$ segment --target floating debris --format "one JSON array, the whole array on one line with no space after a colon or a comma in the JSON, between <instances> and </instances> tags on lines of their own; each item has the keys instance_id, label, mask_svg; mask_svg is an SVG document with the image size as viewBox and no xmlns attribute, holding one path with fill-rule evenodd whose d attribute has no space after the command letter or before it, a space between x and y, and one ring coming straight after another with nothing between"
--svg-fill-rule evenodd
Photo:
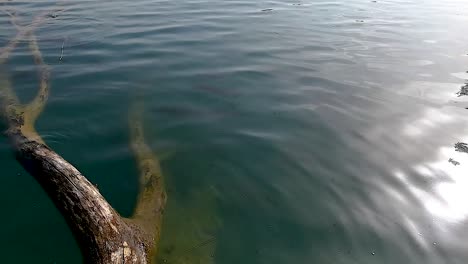
<instances>
[{"instance_id":1,"label":"floating debris","mask_svg":"<svg viewBox=\"0 0 468 264\"><path fill-rule=\"evenodd\" d=\"M447 161L453 164L455 166L460 165L460 162L457 161L451 158Z\"/></svg>"},{"instance_id":2,"label":"floating debris","mask_svg":"<svg viewBox=\"0 0 468 264\"><path fill-rule=\"evenodd\" d=\"M58 14L50 13L52 14L48 14L47 17L52 18L57 18L58 16Z\"/></svg>"},{"instance_id":3,"label":"floating debris","mask_svg":"<svg viewBox=\"0 0 468 264\"><path fill-rule=\"evenodd\" d=\"M464 96L468 95L468 83L465 84L465 85L461 87L460 92L459 90L456 94L459 96L457 97Z\"/></svg>"},{"instance_id":4,"label":"floating debris","mask_svg":"<svg viewBox=\"0 0 468 264\"><path fill-rule=\"evenodd\" d=\"M265 12L273 11L273 9L271 8L267 8L269 9L264 9L260 11Z\"/></svg>"},{"instance_id":5,"label":"floating debris","mask_svg":"<svg viewBox=\"0 0 468 264\"><path fill-rule=\"evenodd\" d=\"M454 145L456 146L454 146L456 151L461 152L468 153L468 144L461 142L459 142Z\"/></svg>"},{"instance_id":6,"label":"floating debris","mask_svg":"<svg viewBox=\"0 0 468 264\"><path fill-rule=\"evenodd\" d=\"M364 20L356 20L356 22L360 23L364 23Z\"/></svg>"},{"instance_id":7,"label":"floating debris","mask_svg":"<svg viewBox=\"0 0 468 264\"><path fill-rule=\"evenodd\" d=\"M63 60L64 51L65 45L65 40L67 39L64 39L62 43L61 50L61 54L59 60L61 63Z\"/></svg>"}]
</instances>

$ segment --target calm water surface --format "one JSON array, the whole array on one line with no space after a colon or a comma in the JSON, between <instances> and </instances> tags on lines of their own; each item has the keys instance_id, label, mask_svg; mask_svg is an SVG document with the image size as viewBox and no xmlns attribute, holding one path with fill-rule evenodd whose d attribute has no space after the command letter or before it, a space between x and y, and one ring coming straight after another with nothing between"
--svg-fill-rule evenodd
<instances>
[{"instance_id":1,"label":"calm water surface","mask_svg":"<svg viewBox=\"0 0 468 264\"><path fill-rule=\"evenodd\" d=\"M453 144L468 141L468 99L456 95L468 77L468 3L463 0L335 0L247 1L243 0L115 1L81 1L65 2L69 9L46 23L37 32L45 58L52 71L51 99L37 126L47 143L82 171L123 215L131 215L137 192L137 172L128 141L128 110L133 101L143 104L146 138L161 159L169 193L169 212L166 237L183 241L173 247L166 241L160 258L169 259L175 254L194 263L210 263L206 256L215 263L327 263L338 264L395 263L416 264L467 263L468 256L468 154L456 151ZM6 140L2 136L0 143L1 186L0 250L3 263L82 263L79 250L64 221L38 185L14 160ZM24 41L5 68L19 96L26 100L35 94L38 76ZM15 8L25 24L37 13L51 7L50 1L13 1L7 6ZM3 47L15 33L6 15L0 15L0 43Z\"/></svg>"}]
</instances>

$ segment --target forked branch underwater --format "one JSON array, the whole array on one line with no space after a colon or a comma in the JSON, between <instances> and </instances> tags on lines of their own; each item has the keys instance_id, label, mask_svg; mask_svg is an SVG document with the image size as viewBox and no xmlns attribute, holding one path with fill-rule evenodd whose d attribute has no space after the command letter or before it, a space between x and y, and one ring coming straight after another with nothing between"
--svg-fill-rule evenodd
<instances>
[{"instance_id":1,"label":"forked branch underwater","mask_svg":"<svg viewBox=\"0 0 468 264\"><path fill-rule=\"evenodd\" d=\"M22 104L16 95L6 73L0 73L0 113L8 128L4 134L9 138L17 159L22 166L37 180L62 214L73 233L81 249L85 263L105 264L110 263L152 263L157 248L166 198L158 161L143 139L141 119L134 119L132 131L132 145L141 170L142 186L134 217L127 219L118 214L99 192L97 188L82 175L76 168L47 146L34 127L35 122L43 110L49 96L50 76L49 67L45 64L33 30L49 18L53 18L50 11L42 13L27 26L20 26L15 12L4 12L9 15L12 23L18 31L15 37L9 42L5 48L0 49L0 67L6 63L14 49L25 38L28 42L29 48L38 69L39 87L36 97L29 104Z\"/></svg>"}]
</instances>

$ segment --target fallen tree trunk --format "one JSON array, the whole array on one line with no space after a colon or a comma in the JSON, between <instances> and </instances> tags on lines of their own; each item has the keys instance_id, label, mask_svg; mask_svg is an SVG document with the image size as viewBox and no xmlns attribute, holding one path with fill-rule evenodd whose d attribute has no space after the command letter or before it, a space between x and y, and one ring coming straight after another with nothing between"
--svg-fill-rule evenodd
<instances>
[{"instance_id":1,"label":"fallen tree trunk","mask_svg":"<svg viewBox=\"0 0 468 264\"><path fill-rule=\"evenodd\" d=\"M64 217L72 231L80 247L86 263L150 263L151 252L154 247L155 242L151 235L130 220L122 218L108 203L99 192L78 170L47 146L34 140L28 139L17 127L13 126L8 130L7 135L12 143L17 159L24 168L37 180Z\"/></svg>"},{"instance_id":2,"label":"fallen tree trunk","mask_svg":"<svg viewBox=\"0 0 468 264\"><path fill-rule=\"evenodd\" d=\"M85 263L105 264L114 263L153 263L159 239L162 217L166 201L166 195L164 189L158 161L144 141L141 120L137 118L132 122L131 133L132 148L134 151L141 171L140 194L133 217L129 219L119 215L99 192L97 188L84 177L76 168L47 146L34 128L34 123L46 104L49 92L49 71L43 60L36 39L30 26L25 29L18 25L16 18L12 22L20 32L17 36L28 36L30 50L39 69L39 91L35 99L29 105L22 105L15 94L6 75L0 74L0 114L8 127L5 133L10 141L18 161L38 182L47 193L65 219L80 247ZM9 48L0 50L0 64L6 61L12 50ZM10 43L17 44L17 40L13 39Z\"/></svg>"}]
</instances>

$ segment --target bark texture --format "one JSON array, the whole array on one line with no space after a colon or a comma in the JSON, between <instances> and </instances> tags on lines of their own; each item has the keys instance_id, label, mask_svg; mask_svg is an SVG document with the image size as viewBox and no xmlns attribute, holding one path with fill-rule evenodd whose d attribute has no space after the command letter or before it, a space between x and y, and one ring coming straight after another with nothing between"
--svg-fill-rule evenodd
<instances>
[{"instance_id":1,"label":"bark texture","mask_svg":"<svg viewBox=\"0 0 468 264\"><path fill-rule=\"evenodd\" d=\"M8 129L7 135L13 144L17 159L20 163L39 183L62 214L72 231L80 247L86 263L148 263L148 256L155 245L151 235L146 233L137 225L121 217L106 201L94 185L89 182L78 170L47 146L34 140L30 140L21 133L19 129Z\"/></svg>"}]
</instances>

